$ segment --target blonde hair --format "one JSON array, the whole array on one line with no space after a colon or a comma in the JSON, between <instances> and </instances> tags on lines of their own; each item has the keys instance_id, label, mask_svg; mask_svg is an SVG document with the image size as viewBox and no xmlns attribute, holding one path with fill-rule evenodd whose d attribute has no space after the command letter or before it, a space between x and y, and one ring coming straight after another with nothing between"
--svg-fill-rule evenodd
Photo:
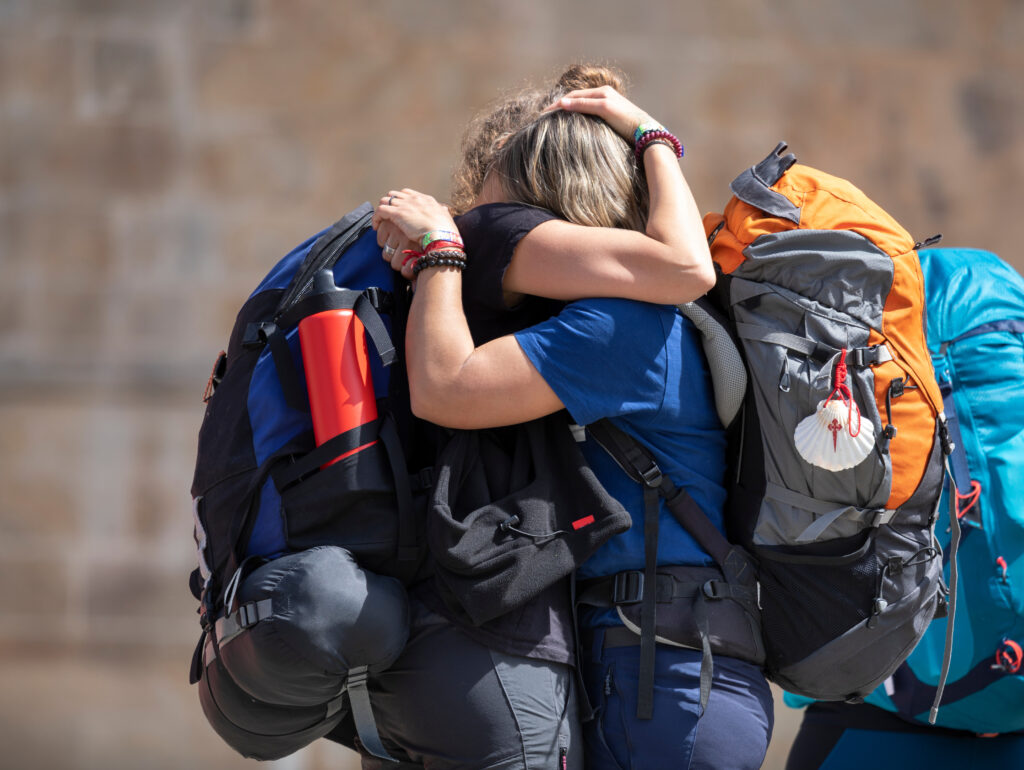
<instances>
[{"instance_id":1,"label":"blonde hair","mask_svg":"<svg viewBox=\"0 0 1024 770\"><path fill-rule=\"evenodd\" d=\"M624 94L625 88L623 76L607 66L582 64L569 67L549 90L526 89L502 101L471 123L464 139L462 160L453 175L452 209L459 213L471 207L488 174L494 174L508 200L546 208L568 221L584 225L643 229L647 205L647 187L641 176L630 145L601 120L593 116L561 111L542 113L542 109L570 91L609 85Z\"/></svg>"},{"instance_id":2,"label":"blonde hair","mask_svg":"<svg viewBox=\"0 0 1024 770\"><path fill-rule=\"evenodd\" d=\"M640 183L637 164L631 146L599 118L560 110L545 114L510 137L495 158L492 169L508 200L549 209L562 218L574 224L643 230L646 205L646 187Z\"/></svg>"}]
</instances>

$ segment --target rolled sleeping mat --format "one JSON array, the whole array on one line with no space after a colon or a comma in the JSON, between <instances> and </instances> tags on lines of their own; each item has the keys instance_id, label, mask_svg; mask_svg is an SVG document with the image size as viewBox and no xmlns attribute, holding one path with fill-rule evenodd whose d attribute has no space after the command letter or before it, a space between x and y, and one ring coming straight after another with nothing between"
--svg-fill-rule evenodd
<instances>
[{"instance_id":1,"label":"rolled sleeping mat","mask_svg":"<svg viewBox=\"0 0 1024 770\"><path fill-rule=\"evenodd\" d=\"M264 703L255 699L234 683L215 653L212 641L207 640L204 652L204 673L198 684L200 703L204 714L215 732L232 748L244 757L262 760L280 759L297 751L330 732L339 724L348 712L344 705L344 696L340 695L325 704L295 707Z\"/></svg>"},{"instance_id":2,"label":"rolled sleeping mat","mask_svg":"<svg viewBox=\"0 0 1024 770\"><path fill-rule=\"evenodd\" d=\"M219 664L241 690L264 704L298 708L321 708L347 691L357 731L366 750L388 759L378 737L366 687L366 676L386 670L400 655L408 638L410 613L406 591L398 580L362 569L348 550L335 546L319 546L283 556L261 565L241 580L229 606L230 612L215 624Z\"/></svg>"}]
</instances>

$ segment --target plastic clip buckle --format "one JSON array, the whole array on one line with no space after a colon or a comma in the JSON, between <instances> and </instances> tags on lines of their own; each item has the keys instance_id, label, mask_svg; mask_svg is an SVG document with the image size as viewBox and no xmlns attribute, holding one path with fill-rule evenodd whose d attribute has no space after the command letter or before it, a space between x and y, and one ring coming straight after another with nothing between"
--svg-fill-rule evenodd
<instances>
[{"instance_id":1,"label":"plastic clip buckle","mask_svg":"<svg viewBox=\"0 0 1024 770\"><path fill-rule=\"evenodd\" d=\"M612 601L614 605L626 605L639 603L642 599L644 584L644 576L643 572L635 570L618 573L614 576L612 594Z\"/></svg>"}]
</instances>

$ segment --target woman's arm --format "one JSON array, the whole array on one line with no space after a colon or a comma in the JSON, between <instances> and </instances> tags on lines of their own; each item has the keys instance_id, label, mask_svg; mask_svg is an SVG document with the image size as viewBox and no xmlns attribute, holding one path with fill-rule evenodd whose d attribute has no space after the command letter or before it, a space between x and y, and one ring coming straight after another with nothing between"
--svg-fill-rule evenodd
<instances>
[{"instance_id":1,"label":"woman's arm","mask_svg":"<svg viewBox=\"0 0 1024 770\"><path fill-rule=\"evenodd\" d=\"M653 145L642 156L651 198L646 233L579 226L560 221L542 223L520 240L502 283L506 291L569 300L593 296L612 296L673 305L698 298L714 285L715 275L699 211L673 151L665 145ZM599 116L630 143L636 128L643 122L650 122L651 118L616 91L608 86L570 93L552 107Z\"/></svg>"},{"instance_id":2,"label":"woman's arm","mask_svg":"<svg viewBox=\"0 0 1024 770\"><path fill-rule=\"evenodd\" d=\"M462 280L460 270L448 267L434 267L419 273L406 331L406 357L412 410L418 417L453 428L467 429L514 424L555 412L562 408L561 402L534 367L512 336L501 337L478 348L474 346L462 307ZM385 221L411 239L430 230L457 230L447 209L431 197L405 188L382 198L374 216L379 228Z\"/></svg>"}]
</instances>

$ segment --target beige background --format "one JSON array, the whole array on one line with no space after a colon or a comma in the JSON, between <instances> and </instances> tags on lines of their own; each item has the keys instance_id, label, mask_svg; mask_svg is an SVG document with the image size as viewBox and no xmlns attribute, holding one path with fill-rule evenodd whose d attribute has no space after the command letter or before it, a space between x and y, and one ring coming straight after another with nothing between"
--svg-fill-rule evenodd
<instances>
[{"instance_id":1,"label":"beige background","mask_svg":"<svg viewBox=\"0 0 1024 770\"><path fill-rule=\"evenodd\" d=\"M682 136L688 151L682 166L704 211L723 206L730 179L785 138L802 161L852 179L921 238L942 231L948 244L989 248L1021 267L1019 220L1024 212L1024 3L1019 0L648 0L642 3L606 0L432 0L0 0L0 768L225 768L246 766L209 731L186 678L197 625L185 578L193 563L189 490L204 382L242 300L280 254L340 214L396 185L444 193L462 127L473 112L504 91L580 58L609 60L630 73L635 99ZM291 768L348 768L346 752L323 744L279 764ZM779 768L794 719L780 706L780 725L766 767Z\"/></svg>"}]
</instances>

